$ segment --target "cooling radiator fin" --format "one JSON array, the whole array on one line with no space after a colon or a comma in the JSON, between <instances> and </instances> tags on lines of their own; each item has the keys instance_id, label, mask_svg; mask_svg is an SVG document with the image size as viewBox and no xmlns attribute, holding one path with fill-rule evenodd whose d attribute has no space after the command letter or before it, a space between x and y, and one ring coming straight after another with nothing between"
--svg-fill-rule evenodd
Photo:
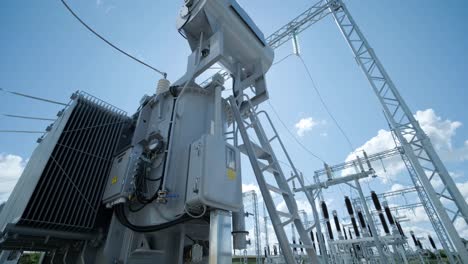
<instances>
[{"instance_id":1,"label":"cooling radiator fin","mask_svg":"<svg viewBox=\"0 0 468 264\"><path fill-rule=\"evenodd\" d=\"M49 229L70 232L89 232L94 229L101 206L101 201L104 190L104 186L112 163L112 158L119 141L122 129L128 120L124 112L115 108L100 100L84 93L80 93L75 100L76 104L49 158L36 187L17 225L33 228Z\"/></svg>"}]
</instances>

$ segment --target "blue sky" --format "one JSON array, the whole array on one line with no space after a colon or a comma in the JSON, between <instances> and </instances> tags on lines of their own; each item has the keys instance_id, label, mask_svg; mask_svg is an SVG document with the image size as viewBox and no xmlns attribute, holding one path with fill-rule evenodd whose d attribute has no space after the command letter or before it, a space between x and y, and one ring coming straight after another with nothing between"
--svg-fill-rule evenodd
<instances>
[{"instance_id":1,"label":"blue sky","mask_svg":"<svg viewBox=\"0 0 468 264\"><path fill-rule=\"evenodd\" d=\"M468 156L468 134L466 109L468 74L468 38L465 15L468 5L467 1L455 0L448 4L443 1L357 0L345 2L414 113L419 110L420 114L444 155L460 157L457 161L447 157L447 167L457 175L456 182L467 183L466 172ZM73 91L84 90L131 113L135 111L142 94L153 93L159 76L114 51L87 31L67 12L59 1L4 0L0 5L0 87L66 102ZM309 67L325 100L357 148L378 135L378 130L387 128L378 102L331 17L327 17L299 36L302 55ZM186 59L190 52L188 45L175 29L175 21L181 1L68 0L70 4L81 17L117 45L147 62L168 72L170 81L178 79L185 71ZM350 152L346 142L320 104L298 58L291 57L270 69L267 76L271 101L290 130L296 133L296 124L302 119L306 120L306 129L299 138L310 149L331 164L343 162ZM315 1L239 0L241 4L267 36L313 4ZM1 176L11 187L20 168L33 152L37 135L2 134L0 138L0 167L10 171ZM0 97L0 113L18 114L46 117L54 117L59 107L11 96L3 93ZM310 157L294 142L277 120L273 118L297 166L308 176L322 166L321 162ZM49 124L39 121L17 120L0 116L0 129L42 130ZM276 51L276 58L281 58L292 52L291 44L287 43ZM385 185L376 180L374 189L382 192L391 188L392 182ZM254 185L252 174L246 168L243 182ZM408 183L407 177L400 173L394 177L397 182ZM9 187L4 186L0 191L5 200ZM342 199L336 198L334 206L340 208ZM270 112L269 105L263 107Z\"/></svg>"}]
</instances>

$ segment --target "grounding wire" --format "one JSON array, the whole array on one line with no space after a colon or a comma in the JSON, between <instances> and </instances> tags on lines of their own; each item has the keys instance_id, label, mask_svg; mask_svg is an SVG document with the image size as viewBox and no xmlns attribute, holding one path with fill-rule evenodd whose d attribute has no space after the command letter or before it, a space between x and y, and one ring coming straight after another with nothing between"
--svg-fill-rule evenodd
<instances>
[{"instance_id":1,"label":"grounding wire","mask_svg":"<svg viewBox=\"0 0 468 264\"><path fill-rule=\"evenodd\" d=\"M48 99L43 98L29 95L27 94L11 91L7 90L3 88L0 88L0 91L2 91L6 93L9 93L15 95L32 99L37 100L54 104L60 105L67 106L67 104L55 101Z\"/></svg>"},{"instance_id":2,"label":"grounding wire","mask_svg":"<svg viewBox=\"0 0 468 264\"><path fill-rule=\"evenodd\" d=\"M167 73L164 72L156 68L137 58L123 50L115 45L98 33L82 20L71 8L66 2L65 0L61 0L61 1L68 11L85 27L92 33L103 41L110 46L116 50L137 62L156 72L160 74L165 78L167 78Z\"/></svg>"},{"instance_id":3,"label":"grounding wire","mask_svg":"<svg viewBox=\"0 0 468 264\"><path fill-rule=\"evenodd\" d=\"M336 119L332 113L328 106L325 102L315 82L309 69L307 65L303 59L299 54L298 56L304 67L312 84L313 88L317 95L322 105L328 114L340 131L346 140L350 148L352 153L354 153L355 149L350 139L342 127Z\"/></svg>"}]
</instances>

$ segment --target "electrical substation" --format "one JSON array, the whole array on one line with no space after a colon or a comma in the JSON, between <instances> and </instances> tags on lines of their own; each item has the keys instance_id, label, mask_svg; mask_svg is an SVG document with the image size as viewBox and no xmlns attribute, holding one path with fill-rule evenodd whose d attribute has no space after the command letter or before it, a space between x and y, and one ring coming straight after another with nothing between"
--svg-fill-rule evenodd
<instances>
[{"instance_id":1,"label":"electrical substation","mask_svg":"<svg viewBox=\"0 0 468 264\"><path fill-rule=\"evenodd\" d=\"M58 113L57 118L41 137L8 201L0 207L0 263L16 263L24 252L41 252L41 263L202 263L213 264L236 263L300 263L343 264L372 263L390 264L433 263L468 264L466 239L459 234L454 223L468 224L468 205L447 169L342 0L320 0L267 38L236 0L185 0L176 21L177 28L191 49L185 74L171 83L164 72L154 69L162 75L154 95L143 95L136 113L128 113L100 99L81 91L74 93ZM292 41L296 57L300 56L298 35L323 19L333 19L380 103L393 138L394 148L377 153L356 150L353 159L337 164L325 164L311 175L304 174L296 165L268 113L258 107L268 101L267 73L275 60L275 49ZM390 170L385 164L388 159L401 159L412 186L381 193L366 190L362 187ZM422 233L405 228L415 209L421 209L430 221L434 233ZM243 192L241 166L252 170L258 189ZM332 188L349 189L349 194L333 197L342 207L330 207L328 191ZM204 82L197 81L214 66L223 68ZM58 103L43 98L2 90L45 103ZM298 207L299 196L311 207L311 213ZM62 1L71 13L77 15Z\"/></svg>"}]
</instances>

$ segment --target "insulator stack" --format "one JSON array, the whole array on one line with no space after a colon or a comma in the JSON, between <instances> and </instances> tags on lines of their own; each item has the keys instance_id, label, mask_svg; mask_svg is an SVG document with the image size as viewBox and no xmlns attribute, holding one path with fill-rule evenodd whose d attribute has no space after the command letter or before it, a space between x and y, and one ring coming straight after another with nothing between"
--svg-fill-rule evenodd
<instances>
[{"instance_id":1,"label":"insulator stack","mask_svg":"<svg viewBox=\"0 0 468 264\"><path fill-rule=\"evenodd\" d=\"M417 241L413 231L410 231L410 234L414 243L417 248L418 245L418 241Z\"/></svg>"},{"instance_id":2,"label":"insulator stack","mask_svg":"<svg viewBox=\"0 0 468 264\"><path fill-rule=\"evenodd\" d=\"M345 204L348 212L350 216L353 228L356 235L356 237L360 237L360 233L357 224L354 214L354 211L350 200L348 196L345 196Z\"/></svg>"},{"instance_id":3,"label":"insulator stack","mask_svg":"<svg viewBox=\"0 0 468 264\"><path fill-rule=\"evenodd\" d=\"M343 232L346 240L348 240L347 232L346 231L343 226Z\"/></svg>"},{"instance_id":4,"label":"insulator stack","mask_svg":"<svg viewBox=\"0 0 468 264\"><path fill-rule=\"evenodd\" d=\"M437 250L436 244L435 243L433 239L429 234L428 237L428 238L433 249L436 250Z\"/></svg>"},{"instance_id":5,"label":"insulator stack","mask_svg":"<svg viewBox=\"0 0 468 264\"><path fill-rule=\"evenodd\" d=\"M330 221L327 220L326 223L327 228L330 240L333 240L334 238L333 232L331 226Z\"/></svg>"},{"instance_id":6,"label":"insulator stack","mask_svg":"<svg viewBox=\"0 0 468 264\"><path fill-rule=\"evenodd\" d=\"M351 219L351 221L356 237L360 237L360 234L356 220L353 216Z\"/></svg>"},{"instance_id":7,"label":"insulator stack","mask_svg":"<svg viewBox=\"0 0 468 264\"><path fill-rule=\"evenodd\" d=\"M271 253L269 245L266 246L266 247L268 255L271 255Z\"/></svg>"},{"instance_id":8,"label":"insulator stack","mask_svg":"<svg viewBox=\"0 0 468 264\"><path fill-rule=\"evenodd\" d=\"M352 205L350 200L348 196L345 196L345 202L347 210L350 216L353 215L354 215L354 213Z\"/></svg>"},{"instance_id":9,"label":"insulator stack","mask_svg":"<svg viewBox=\"0 0 468 264\"><path fill-rule=\"evenodd\" d=\"M384 203L384 210L386 215L389 222L391 226L395 225L395 222L390 209L387 203Z\"/></svg>"},{"instance_id":10,"label":"insulator stack","mask_svg":"<svg viewBox=\"0 0 468 264\"><path fill-rule=\"evenodd\" d=\"M382 211L382 209L379 199L377 195L373 190L371 193L371 197L373 201L375 207L377 211Z\"/></svg>"},{"instance_id":11,"label":"insulator stack","mask_svg":"<svg viewBox=\"0 0 468 264\"><path fill-rule=\"evenodd\" d=\"M275 244L273 247L273 251L275 256L278 255L278 250Z\"/></svg>"},{"instance_id":12,"label":"insulator stack","mask_svg":"<svg viewBox=\"0 0 468 264\"><path fill-rule=\"evenodd\" d=\"M422 250L424 249L420 240L419 239L417 240L419 248Z\"/></svg>"},{"instance_id":13,"label":"insulator stack","mask_svg":"<svg viewBox=\"0 0 468 264\"><path fill-rule=\"evenodd\" d=\"M341 230L341 226L339 222L338 216L336 211L333 211L333 216L335 224L336 229L340 234Z\"/></svg>"},{"instance_id":14,"label":"insulator stack","mask_svg":"<svg viewBox=\"0 0 468 264\"><path fill-rule=\"evenodd\" d=\"M321 205L321 206L324 218L327 220L329 219L329 215L327 206L324 200L323 202L322 200Z\"/></svg>"},{"instance_id":15,"label":"insulator stack","mask_svg":"<svg viewBox=\"0 0 468 264\"><path fill-rule=\"evenodd\" d=\"M297 252L297 248L294 246L293 249L296 253ZM296 242L293 238L293 245L297 245L296 244Z\"/></svg>"},{"instance_id":16,"label":"insulator stack","mask_svg":"<svg viewBox=\"0 0 468 264\"><path fill-rule=\"evenodd\" d=\"M317 243L319 248L319 252L322 254L323 254L320 241L318 233L316 232L315 234L317 239Z\"/></svg>"},{"instance_id":17,"label":"insulator stack","mask_svg":"<svg viewBox=\"0 0 468 264\"><path fill-rule=\"evenodd\" d=\"M266 259L268 256L266 246L264 249L264 255Z\"/></svg>"},{"instance_id":18,"label":"insulator stack","mask_svg":"<svg viewBox=\"0 0 468 264\"><path fill-rule=\"evenodd\" d=\"M386 234L390 234L390 231L384 216L380 211L379 215L380 221L381 219L382 226L384 230L384 231Z\"/></svg>"},{"instance_id":19,"label":"insulator stack","mask_svg":"<svg viewBox=\"0 0 468 264\"><path fill-rule=\"evenodd\" d=\"M403 230L399 222L397 221L396 220L396 225L399 232L401 236L405 237L404 231Z\"/></svg>"},{"instance_id":20,"label":"insulator stack","mask_svg":"<svg viewBox=\"0 0 468 264\"><path fill-rule=\"evenodd\" d=\"M371 237L373 236L372 229L371 230L370 225L367 225L368 230Z\"/></svg>"},{"instance_id":21,"label":"insulator stack","mask_svg":"<svg viewBox=\"0 0 468 264\"><path fill-rule=\"evenodd\" d=\"M348 228L349 235L350 239L353 239L352 232L351 234L351 229Z\"/></svg>"},{"instance_id":22,"label":"insulator stack","mask_svg":"<svg viewBox=\"0 0 468 264\"><path fill-rule=\"evenodd\" d=\"M357 215L358 213L358 217L360 224L361 228L364 228L362 229L366 228L366 223L363 215L361 210L358 210Z\"/></svg>"},{"instance_id":23,"label":"insulator stack","mask_svg":"<svg viewBox=\"0 0 468 264\"><path fill-rule=\"evenodd\" d=\"M313 232L314 231L310 231L310 235L312 243L314 250L316 250L316 246L314 237Z\"/></svg>"}]
</instances>

